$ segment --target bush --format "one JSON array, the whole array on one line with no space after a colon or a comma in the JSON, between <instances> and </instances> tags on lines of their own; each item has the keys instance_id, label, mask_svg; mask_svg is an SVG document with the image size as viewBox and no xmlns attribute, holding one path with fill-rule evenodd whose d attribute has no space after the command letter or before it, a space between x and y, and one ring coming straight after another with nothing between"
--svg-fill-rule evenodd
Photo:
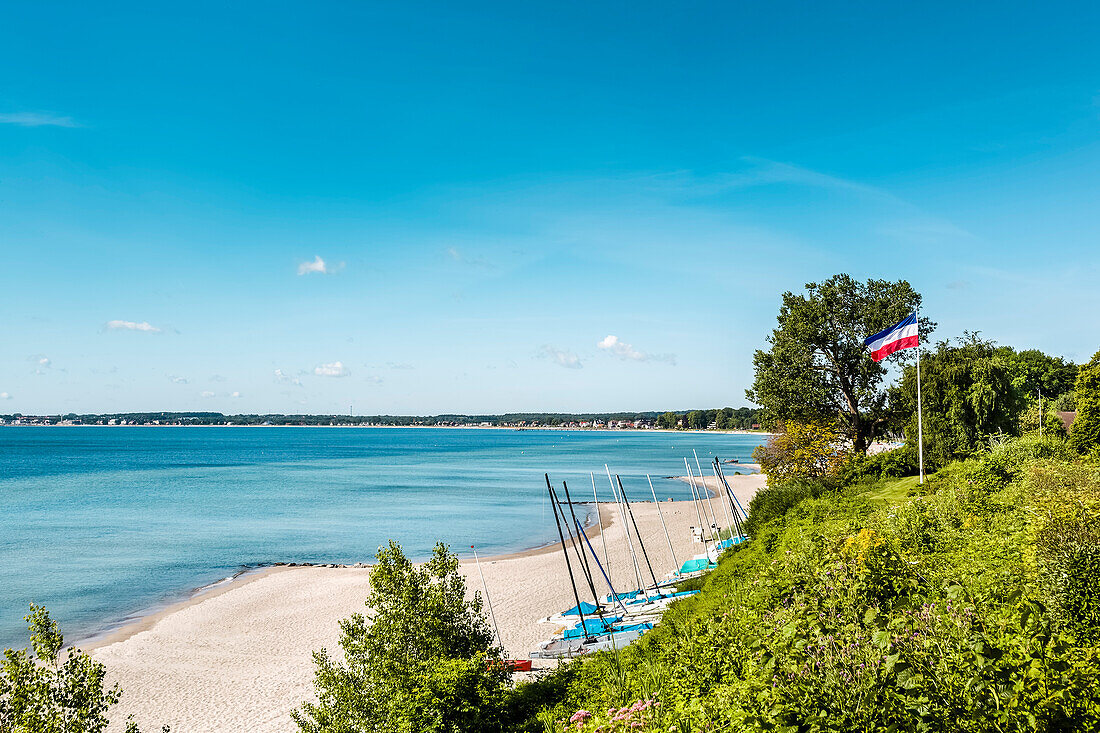
<instances>
[{"instance_id":1,"label":"bush","mask_svg":"<svg viewBox=\"0 0 1100 733\"><path fill-rule=\"evenodd\" d=\"M501 650L493 645L478 593L468 602L464 578L458 571L458 559L439 543L432 558L419 569L405 557L399 545L391 540L388 548L380 548L370 575L371 591L366 603L373 613L370 623L360 613L340 622L343 633L340 643L346 662L334 661L324 649L314 654L318 704L306 704L292 715L302 733L350 733L354 731L399 731L406 733L502 730L508 673L501 663Z\"/></svg>"},{"instance_id":2,"label":"bush","mask_svg":"<svg viewBox=\"0 0 1100 733\"><path fill-rule=\"evenodd\" d=\"M1074 392L1076 399L1077 415L1070 429L1069 438L1070 445L1080 453L1085 454L1100 446L1100 351L1086 365L1081 367L1078 373Z\"/></svg>"},{"instance_id":3,"label":"bush","mask_svg":"<svg viewBox=\"0 0 1100 733\"><path fill-rule=\"evenodd\" d=\"M1048 518L1036 535L1036 555L1039 571L1039 578L1048 602L1059 621L1083 640L1093 644L1100 639L1100 514L1080 506L1063 508Z\"/></svg>"},{"instance_id":4,"label":"bush","mask_svg":"<svg viewBox=\"0 0 1100 733\"><path fill-rule=\"evenodd\" d=\"M1036 432L1014 440L1008 440L994 446L990 453L984 460L993 472L1006 481L1017 478L1026 464L1037 459L1053 459L1067 461L1072 459L1073 453L1062 436L1045 434L1041 440Z\"/></svg>"},{"instance_id":5,"label":"bush","mask_svg":"<svg viewBox=\"0 0 1100 733\"><path fill-rule=\"evenodd\" d=\"M756 493L750 502L748 518L744 525L745 533L752 538L767 522L782 516L804 499L815 498L830 490L830 485L820 480L804 479L790 479L774 484L770 483Z\"/></svg>"},{"instance_id":6,"label":"bush","mask_svg":"<svg viewBox=\"0 0 1100 733\"><path fill-rule=\"evenodd\" d=\"M841 483L850 484L870 479L899 478L918 474L919 469L917 452L914 446L906 444L901 447L871 455L855 455L843 469Z\"/></svg>"},{"instance_id":7,"label":"bush","mask_svg":"<svg viewBox=\"0 0 1100 733\"><path fill-rule=\"evenodd\" d=\"M26 618L29 625L32 651L7 649L0 665L0 730L4 733L101 733L108 725L107 710L118 702L122 692L117 685L105 689L106 667L82 651L74 649L63 652L64 639L56 622L51 619L46 609L31 604L31 612ZM127 733L139 733L137 726L129 719L126 728ZM167 725L161 731L168 733Z\"/></svg>"}]
</instances>

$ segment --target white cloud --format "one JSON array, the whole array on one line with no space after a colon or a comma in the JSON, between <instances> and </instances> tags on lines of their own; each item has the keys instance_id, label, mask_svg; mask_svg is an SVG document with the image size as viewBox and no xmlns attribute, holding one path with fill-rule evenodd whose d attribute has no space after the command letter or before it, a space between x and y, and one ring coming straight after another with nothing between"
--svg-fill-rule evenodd
<instances>
[{"instance_id":1,"label":"white cloud","mask_svg":"<svg viewBox=\"0 0 1100 733\"><path fill-rule=\"evenodd\" d=\"M274 369L274 375L277 382L292 384L298 386L303 386L301 380L297 377L288 375L280 369Z\"/></svg>"},{"instance_id":2,"label":"white cloud","mask_svg":"<svg viewBox=\"0 0 1100 733\"><path fill-rule=\"evenodd\" d=\"M242 394L238 391L233 391L229 396L234 399L240 398Z\"/></svg>"},{"instance_id":3,"label":"white cloud","mask_svg":"<svg viewBox=\"0 0 1100 733\"><path fill-rule=\"evenodd\" d=\"M0 400L10 400L12 399L12 395L5 391L6 392L0 392Z\"/></svg>"},{"instance_id":4,"label":"white cloud","mask_svg":"<svg viewBox=\"0 0 1100 733\"><path fill-rule=\"evenodd\" d=\"M493 264L484 259L479 257L472 257L465 254L453 246L447 248L447 254L455 262L468 266L489 269L493 269Z\"/></svg>"},{"instance_id":5,"label":"white cloud","mask_svg":"<svg viewBox=\"0 0 1100 733\"><path fill-rule=\"evenodd\" d=\"M665 354L657 355L644 352L637 349L613 335L608 335L597 344L598 348L608 352L623 360L629 360L642 362L649 361L660 361L675 365L676 359L675 354Z\"/></svg>"},{"instance_id":6,"label":"white cloud","mask_svg":"<svg viewBox=\"0 0 1100 733\"><path fill-rule=\"evenodd\" d=\"M33 127L50 126L70 128L75 128L81 126L70 117L57 115L49 113L18 112L16 113L0 113L0 124L9 124L26 127Z\"/></svg>"},{"instance_id":7,"label":"white cloud","mask_svg":"<svg viewBox=\"0 0 1100 733\"><path fill-rule=\"evenodd\" d=\"M548 345L544 345L540 351L540 355L544 358L547 358L563 368L576 369L584 368L577 354Z\"/></svg>"},{"instance_id":8,"label":"white cloud","mask_svg":"<svg viewBox=\"0 0 1100 733\"><path fill-rule=\"evenodd\" d=\"M37 363L42 367L48 368L51 364L51 360L48 358L43 356L37 359Z\"/></svg>"},{"instance_id":9,"label":"white cloud","mask_svg":"<svg viewBox=\"0 0 1100 733\"><path fill-rule=\"evenodd\" d=\"M124 320L110 320L104 326L109 330L125 330L141 332L154 333L160 332L162 330L145 321L141 322L128 321Z\"/></svg>"},{"instance_id":10,"label":"white cloud","mask_svg":"<svg viewBox=\"0 0 1100 733\"><path fill-rule=\"evenodd\" d=\"M315 256L315 258L312 262L306 261L299 263L297 271L297 275L306 275L314 273L321 274L332 274L343 268L345 264L342 262L334 267L327 263L319 256Z\"/></svg>"},{"instance_id":11,"label":"white cloud","mask_svg":"<svg viewBox=\"0 0 1100 733\"><path fill-rule=\"evenodd\" d=\"M202 391L201 393L201 397L206 398L211 398L215 396L215 392L207 390L208 391Z\"/></svg>"},{"instance_id":12,"label":"white cloud","mask_svg":"<svg viewBox=\"0 0 1100 733\"><path fill-rule=\"evenodd\" d=\"M188 384L189 380L185 377L179 376L169 376L170 380L174 383L179 384Z\"/></svg>"},{"instance_id":13,"label":"white cloud","mask_svg":"<svg viewBox=\"0 0 1100 733\"><path fill-rule=\"evenodd\" d=\"M344 377L349 375L350 373L340 360L334 362L320 365L314 368L313 373L318 376L333 377Z\"/></svg>"}]
</instances>

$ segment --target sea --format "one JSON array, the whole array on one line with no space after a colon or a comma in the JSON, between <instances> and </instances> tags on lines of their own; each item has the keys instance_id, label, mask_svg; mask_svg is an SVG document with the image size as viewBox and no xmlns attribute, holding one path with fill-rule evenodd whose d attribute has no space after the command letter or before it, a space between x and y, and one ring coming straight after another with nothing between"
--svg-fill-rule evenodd
<instances>
[{"instance_id":1,"label":"sea","mask_svg":"<svg viewBox=\"0 0 1100 733\"><path fill-rule=\"evenodd\" d=\"M747 463L762 438L754 435L628 431L309 427L56 427L0 426L0 649L27 646L25 616L31 602L47 607L70 641L89 640L243 572L275 562L320 563L371 562L379 546L396 539L411 558L424 559L438 541L465 557L473 544L481 557L545 545L558 539L543 477L547 472L558 491L565 480L574 501L592 501L594 482L601 501L612 497L605 465L621 477L631 501L653 501L646 475L651 475L658 498L691 498L688 485L668 478L684 474L684 457L695 467L694 450L707 474L712 456Z\"/></svg>"}]
</instances>

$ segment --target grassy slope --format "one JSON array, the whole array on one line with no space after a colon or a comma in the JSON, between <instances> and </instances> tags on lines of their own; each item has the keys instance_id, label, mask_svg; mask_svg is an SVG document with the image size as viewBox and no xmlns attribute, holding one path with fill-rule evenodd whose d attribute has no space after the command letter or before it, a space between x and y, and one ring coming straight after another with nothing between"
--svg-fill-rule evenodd
<instances>
[{"instance_id":1,"label":"grassy slope","mask_svg":"<svg viewBox=\"0 0 1100 733\"><path fill-rule=\"evenodd\" d=\"M595 713L574 730L617 730L638 722L631 730L1097 730L1100 648L1091 629L1067 616L1068 597L1044 583L1051 565L1088 549L1048 553L1041 541L1056 507L1088 505L1100 495L1095 469L1043 457L1061 449L1018 443L984 459L951 466L920 488L915 478L878 481L802 500L787 512L763 523L752 541L727 553L705 582L703 593L670 609L661 626L618 655L603 654L572 665L555 680L566 692L542 720L555 731L579 709Z\"/></svg>"}]
</instances>

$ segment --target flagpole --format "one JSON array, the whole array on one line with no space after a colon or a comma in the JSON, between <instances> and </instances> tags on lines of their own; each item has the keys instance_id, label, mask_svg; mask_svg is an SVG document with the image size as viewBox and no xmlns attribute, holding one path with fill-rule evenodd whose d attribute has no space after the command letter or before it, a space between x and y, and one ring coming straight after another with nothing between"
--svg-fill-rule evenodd
<instances>
[{"instance_id":1,"label":"flagpole","mask_svg":"<svg viewBox=\"0 0 1100 733\"><path fill-rule=\"evenodd\" d=\"M915 320L917 321L918 339L916 359L917 375L917 400L918 422L918 443L919 465L919 483L924 484L923 441L922 416L921 384L920 371L920 351L919 322L919 308L915 308L914 312Z\"/></svg>"}]
</instances>

